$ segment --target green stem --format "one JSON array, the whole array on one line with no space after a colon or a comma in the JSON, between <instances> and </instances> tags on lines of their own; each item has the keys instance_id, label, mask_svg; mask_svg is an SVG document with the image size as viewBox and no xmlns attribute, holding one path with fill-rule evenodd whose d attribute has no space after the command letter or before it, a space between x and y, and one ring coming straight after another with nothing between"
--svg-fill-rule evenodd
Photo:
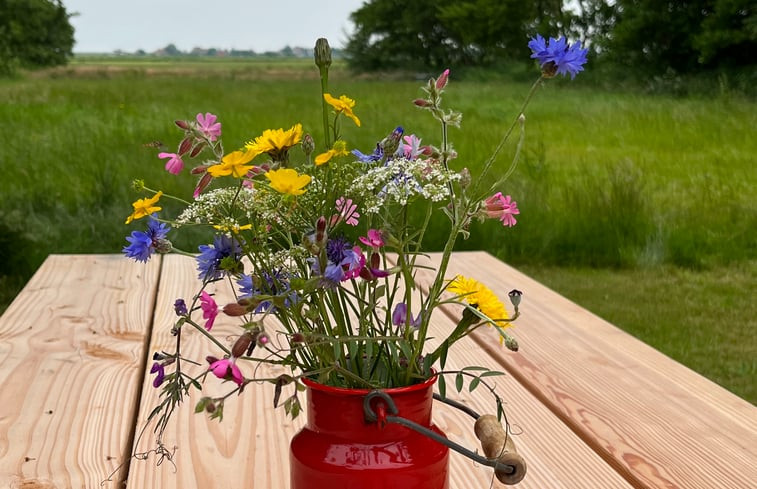
<instances>
[{"instance_id":1,"label":"green stem","mask_svg":"<svg viewBox=\"0 0 757 489\"><path fill-rule=\"evenodd\" d=\"M328 93L328 66L324 66L319 68L321 87L321 97L323 117L324 141L327 147L324 149L328 150L332 145L330 138L328 116L328 105L323 95Z\"/></svg>"}]
</instances>

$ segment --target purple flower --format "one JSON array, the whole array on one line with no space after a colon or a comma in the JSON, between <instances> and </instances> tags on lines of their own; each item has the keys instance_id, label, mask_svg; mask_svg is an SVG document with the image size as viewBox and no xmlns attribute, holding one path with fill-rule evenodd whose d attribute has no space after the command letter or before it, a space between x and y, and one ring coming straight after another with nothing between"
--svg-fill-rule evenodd
<instances>
[{"instance_id":1,"label":"purple flower","mask_svg":"<svg viewBox=\"0 0 757 489\"><path fill-rule=\"evenodd\" d=\"M251 298L257 295L273 295L271 296L285 295L284 304L287 307L297 302L298 299L296 291L291 291L288 275L278 270L273 270L272 273L262 272L262 280L260 284L261 289L256 287L251 275L244 275L236 282L240 287L240 295L239 299ZM254 312L259 313L266 312L272 309L276 309L271 300L264 300L255 308Z\"/></svg>"},{"instance_id":2,"label":"purple flower","mask_svg":"<svg viewBox=\"0 0 757 489\"><path fill-rule=\"evenodd\" d=\"M151 374L155 373L157 374L153 382L153 388L157 388L161 385L164 380L165 376L165 372L164 365L160 363L156 362L152 365L150 372Z\"/></svg>"},{"instance_id":3,"label":"purple flower","mask_svg":"<svg viewBox=\"0 0 757 489\"><path fill-rule=\"evenodd\" d=\"M224 235L219 235L214 238L214 245L203 245L199 246L200 255L196 258L197 262L197 267L200 272L199 279L210 281L222 278L225 271L221 268L222 262L225 258L230 257L237 263L241 257L241 247L239 243L231 237Z\"/></svg>"},{"instance_id":4,"label":"purple flower","mask_svg":"<svg viewBox=\"0 0 757 489\"><path fill-rule=\"evenodd\" d=\"M174 309L177 316L185 316L189 313L188 312L187 306L184 300L185 299L180 298L175 301L174 305Z\"/></svg>"},{"instance_id":5,"label":"purple flower","mask_svg":"<svg viewBox=\"0 0 757 489\"><path fill-rule=\"evenodd\" d=\"M217 116L210 113L198 113L196 117L199 126L199 130L211 141L215 141L221 134L221 123L216 122Z\"/></svg>"},{"instance_id":6,"label":"purple flower","mask_svg":"<svg viewBox=\"0 0 757 489\"><path fill-rule=\"evenodd\" d=\"M148 231L133 231L130 236L125 239L132 244L123 247L122 251L128 258L132 258L138 261L147 262L150 257L159 246L162 250L164 244L171 245L165 238L170 228L169 226L156 220L151 217L148 223Z\"/></svg>"},{"instance_id":7,"label":"purple flower","mask_svg":"<svg viewBox=\"0 0 757 489\"><path fill-rule=\"evenodd\" d=\"M175 175L179 174L183 168L184 162L178 154L174 153L161 152L158 155L159 158L169 158L165 166L166 171Z\"/></svg>"},{"instance_id":8,"label":"purple flower","mask_svg":"<svg viewBox=\"0 0 757 489\"><path fill-rule=\"evenodd\" d=\"M423 150L420 145L421 139L413 134L402 137L405 143L401 143L398 149L398 153L402 156L409 160L415 160L419 155L423 153Z\"/></svg>"},{"instance_id":9,"label":"purple flower","mask_svg":"<svg viewBox=\"0 0 757 489\"><path fill-rule=\"evenodd\" d=\"M588 48L582 49L579 43L568 45L567 40L563 37L556 39L551 37L548 42L539 34L527 44L533 53L531 58L537 59L544 73L553 76L560 74L570 74L573 80L578 72L583 71L583 65L587 62L586 55L588 52Z\"/></svg>"},{"instance_id":10,"label":"purple flower","mask_svg":"<svg viewBox=\"0 0 757 489\"><path fill-rule=\"evenodd\" d=\"M416 318L412 318L411 314L408 318L407 305L403 302L397 304L392 315L392 323L397 326L405 326L409 321L409 325L415 328L419 328L421 321L421 314L419 313Z\"/></svg>"},{"instance_id":11,"label":"purple flower","mask_svg":"<svg viewBox=\"0 0 757 489\"><path fill-rule=\"evenodd\" d=\"M505 227L513 227L517 222L514 216L520 213L516 202L512 200L510 195L504 196L499 192L484 200L484 210L488 217L500 219Z\"/></svg>"},{"instance_id":12,"label":"purple flower","mask_svg":"<svg viewBox=\"0 0 757 489\"><path fill-rule=\"evenodd\" d=\"M322 285L329 287L334 287L342 281L353 279L359 275L365 264L365 259L359 247L351 245L345 238L338 237L327 240L326 249L327 261L324 267L320 262L319 257L310 258L312 273L317 276L322 276Z\"/></svg>"}]
</instances>

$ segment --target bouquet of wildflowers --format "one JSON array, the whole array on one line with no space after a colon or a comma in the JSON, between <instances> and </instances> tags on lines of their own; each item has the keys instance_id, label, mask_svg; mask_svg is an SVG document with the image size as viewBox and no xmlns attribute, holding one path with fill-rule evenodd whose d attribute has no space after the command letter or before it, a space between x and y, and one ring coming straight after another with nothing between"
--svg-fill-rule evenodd
<instances>
[{"instance_id":1,"label":"bouquet of wildflowers","mask_svg":"<svg viewBox=\"0 0 757 489\"><path fill-rule=\"evenodd\" d=\"M449 84L449 69L424 85L425 96L412 102L439 123L439 140L427 145L428 135L405 134L402 127L389 128L372 148L352 149L340 136L341 124L361 125L353 99L328 91L330 52L324 38L317 42L314 56L322 78L323 140L317 141L294 119L288 129L268 129L228 152L221 141L221 122L210 112L175 122L183 134L176 153L160 153L167 171L178 175L190 160L197 162L190 171L199 179L190 197L168 196L139 184L139 189L152 195L136 201L126 223L148 216L147 231L133 231L123 253L139 261L147 261L153 253L179 252L168 239L169 233L188 226L207 228L208 241L193 254L198 274L197 294L175 300L177 349L154 353L154 387L162 387L164 403L152 414L163 412L162 425L182 395L206 382L229 382L229 394L242 391L248 383L263 380L275 383L277 404L282 386L307 378L332 386L379 389L412 385L438 374L452 345L484 324L497 329L505 346L517 351L517 343L506 330L518 315L519 291L511 291L512 314L492 291L471 277L445 275L456 239L467 236L474 220L499 219L505 228L516 225L517 203L499 190L514 168L518 152L506 171L491 171L500 151L517 126L524 127L523 110L541 81L561 73L575 76L586 61L586 50L560 39L545 40L539 35L529 43L542 72L508 130L476 178L454 164L457 154L449 141L447 128L461 124L461 114L443 106L443 94ZM424 267L422 243L431 215L442 212L447 216L449 231L434 278L425 290L416 284L416 272ZM453 303L463 306L459 324L434 348L428 348L430 318L438 306ZM186 371L188 361L179 354L182 328L199 329L208 339L206 361L195 361L196 372ZM240 319L238 333L233 339L214 337L213 324L219 314ZM232 302L219 305L207 289L210 283L229 280L237 295ZM254 377L254 364L271 363L288 367L288 373L269 380ZM160 213L160 199L172 197L187 204L181 213L171 218ZM225 397L203 397L197 408L220 418ZM300 408L296 393L284 403L288 412L296 416Z\"/></svg>"}]
</instances>

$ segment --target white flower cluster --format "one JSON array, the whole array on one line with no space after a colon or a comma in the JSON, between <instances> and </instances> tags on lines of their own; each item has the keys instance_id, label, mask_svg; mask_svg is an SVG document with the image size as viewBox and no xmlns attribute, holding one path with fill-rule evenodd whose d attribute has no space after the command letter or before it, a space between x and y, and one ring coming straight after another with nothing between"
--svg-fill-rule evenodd
<instances>
[{"instance_id":1,"label":"white flower cluster","mask_svg":"<svg viewBox=\"0 0 757 489\"><path fill-rule=\"evenodd\" d=\"M251 221L256 211L256 192L246 187L239 188L235 187L226 187L212 190L206 193L202 194L181 213L176 220L175 227L185 224L205 224L222 225L228 227L245 224ZM232 208L234 217L230 217L232 213ZM240 219L246 221L240 223Z\"/></svg>"},{"instance_id":2,"label":"white flower cluster","mask_svg":"<svg viewBox=\"0 0 757 489\"><path fill-rule=\"evenodd\" d=\"M364 195L363 212L377 214L386 203L395 203L405 206L413 197L420 197L436 202L441 201L449 197L449 182L460 180L460 174L444 169L438 162L418 159L412 160L404 158L398 158L389 161L385 166L376 166L356 178L348 191L348 195Z\"/></svg>"}]
</instances>

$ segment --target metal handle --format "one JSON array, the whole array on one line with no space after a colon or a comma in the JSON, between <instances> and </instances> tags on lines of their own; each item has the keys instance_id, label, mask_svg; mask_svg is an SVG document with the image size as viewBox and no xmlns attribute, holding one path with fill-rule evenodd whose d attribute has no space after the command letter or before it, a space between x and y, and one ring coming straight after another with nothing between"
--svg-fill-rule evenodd
<instances>
[{"instance_id":1,"label":"metal handle","mask_svg":"<svg viewBox=\"0 0 757 489\"><path fill-rule=\"evenodd\" d=\"M490 443L485 446L482 438L476 430L476 435L482 442L482 446L487 457L482 456L415 422L397 415L398 411L391 397L385 391L375 390L365 396L363 406L366 422L377 422L381 425L388 423L399 424L413 430L438 442L480 464L494 468L497 478L505 484L515 484L521 481L525 475L526 469L525 461L517 453L510 437L505 436L504 440L508 440L510 449L503 450L503 445L499 445L491 454L487 451L487 447L494 447L497 439L488 434L491 430L489 418L494 418L496 424L501 432L506 434L494 416L488 415L480 416L478 420L485 419L484 425L488 430L484 436ZM376 398L380 399L386 406L379 404L374 412L371 402ZM478 416L473 410L465 410L474 417ZM456 407L457 403L447 403Z\"/></svg>"}]
</instances>

